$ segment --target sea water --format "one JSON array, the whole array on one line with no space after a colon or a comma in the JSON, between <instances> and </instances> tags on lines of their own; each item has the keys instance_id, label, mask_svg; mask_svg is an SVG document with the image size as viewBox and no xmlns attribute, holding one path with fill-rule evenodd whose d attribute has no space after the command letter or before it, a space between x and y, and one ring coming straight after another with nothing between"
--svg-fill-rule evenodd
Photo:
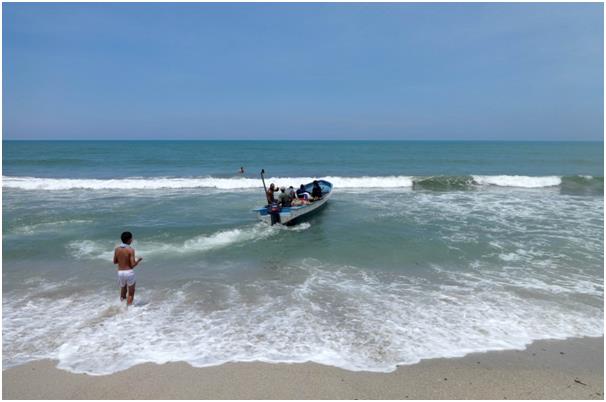
<instances>
[{"instance_id":1,"label":"sea water","mask_svg":"<svg viewBox=\"0 0 606 402\"><path fill-rule=\"evenodd\" d=\"M563 142L316 142L261 141L25 142L3 141L3 368L43 358L57 359L59 367L77 373L108 374L145 362L183 361L199 367L234 361L298 362L310 361L349 369L384 372L428 358L461 356L471 352L522 348L533 340L603 335L604 246L603 143ZM292 227L270 226L257 222L252 209L265 203L259 170L266 169L266 183L295 187L321 177L334 183L334 194L324 209L305 222ZM134 232L136 254L145 258L138 268L135 305L128 309L121 303L112 253L125 229Z\"/></svg>"}]
</instances>

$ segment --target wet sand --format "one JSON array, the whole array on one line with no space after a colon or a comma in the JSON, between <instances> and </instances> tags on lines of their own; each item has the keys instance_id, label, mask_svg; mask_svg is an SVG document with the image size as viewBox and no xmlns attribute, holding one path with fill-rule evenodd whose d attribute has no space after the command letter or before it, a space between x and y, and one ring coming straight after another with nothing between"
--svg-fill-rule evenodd
<instances>
[{"instance_id":1,"label":"wet sand","mask_svg":"<svg viewBox=\"0 0 606 402\"><path fill-rule=\"evenodd\" d=\"M538 341L521 351L502 351L471 354L461 358L437 359L426 360L414 365L402 366L392 373L354 372L312 363L297 364L243 363L230 363L215 367L195 368L185 363L143 364L115 374L104 376L74 374L55 368L56 362L48 360L35 362L3 370L3 399L604 399L603 370L604 366L603 337L597 338L578 338L561 341Z\"/></svg>"}]
</instances>

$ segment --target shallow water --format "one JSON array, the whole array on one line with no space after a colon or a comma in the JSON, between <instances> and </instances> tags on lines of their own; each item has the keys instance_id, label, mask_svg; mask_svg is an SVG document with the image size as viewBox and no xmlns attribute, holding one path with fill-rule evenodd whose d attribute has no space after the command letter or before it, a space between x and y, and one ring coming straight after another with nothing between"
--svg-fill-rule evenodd
<instances>
[{"instance_id":1,"label":"shallow water","mask_svg":"<svg viewBox=\"0 0 606 402\"><path fill-rule=\"evenodd\" d=\"M603 168L602 143L382 142L129 142L134 158L123 158L124 148L110 142L4 142L3 213L3 368L37 359L52 358L69 371L106 374L143 362L185 361L200 366L232 361L312 361L355 370L389 371L424 358L458 356L474 351L519 348L536 339L603 335ZM334 195L321 213L295 227L268 227L256 221L251 209L263 203L262 187L256 173L262 166L273 183L296 186L315 177L325 177L335 185ZM145 258L140 268L135 306L127 311L119 302L112 251L122 230L134 231L137 254ZM242 165L248 170L243 178L233 172Z\"/></svg>"}]
</instances>

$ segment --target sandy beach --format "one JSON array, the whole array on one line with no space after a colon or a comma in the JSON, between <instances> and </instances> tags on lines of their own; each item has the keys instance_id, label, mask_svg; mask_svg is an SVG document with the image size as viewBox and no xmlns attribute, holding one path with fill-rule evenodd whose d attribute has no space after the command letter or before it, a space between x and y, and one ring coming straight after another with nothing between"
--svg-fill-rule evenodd
<instances>
[{"instance_id":1,"label":"sandy beach","mask_svg":"<svg viewBox=\"0 0 606 402\"><path fill-rule=\"evenodd\" d=\"M414 365L400 367L391 373L354 372L311 363L300 364L232 363L214 367L196 368L184 363L144 364L108 376L93 376L71 373L55 368L55 362L49 360L30 363L3 371L3 399L10 399L603 399L603 337L597 338L578 338L561 341L552 340L534 342L526 350L476 353L460 358L426 360Z\"/></svg>"}]
</instances>

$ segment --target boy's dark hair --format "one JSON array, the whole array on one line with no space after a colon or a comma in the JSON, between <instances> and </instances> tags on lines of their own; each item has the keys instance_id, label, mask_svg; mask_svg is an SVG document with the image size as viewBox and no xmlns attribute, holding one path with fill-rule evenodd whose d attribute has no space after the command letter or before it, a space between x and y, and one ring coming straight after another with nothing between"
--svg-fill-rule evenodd
<instances>
[{"instance_id":1,"label":"boy's dark hair","mask_svg":"<svg viewBox=\"0 0 606 402\"><path fill-rule=\"evenodd\" d=\"M126 243L131 240L133 236L131 232L127 231L121 234L121 241L124 243Z\"/></svg>"}]
</instances>

